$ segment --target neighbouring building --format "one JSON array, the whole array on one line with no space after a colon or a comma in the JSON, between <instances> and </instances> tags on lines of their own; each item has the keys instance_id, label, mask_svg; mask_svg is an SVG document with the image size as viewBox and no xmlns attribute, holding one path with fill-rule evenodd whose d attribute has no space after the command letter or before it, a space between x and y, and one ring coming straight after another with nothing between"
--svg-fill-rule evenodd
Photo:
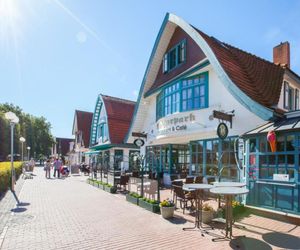
<instances>
[{"instance_id":1,"label":"neighbouring building","mask_svg":"<svg viewBox=\"0 0 300 250\"><path fill-rule=\"evenodd\" d=\"M88 155L83 154L89 150L90 134L91 127L92 123L93 113L91 112L81 111L79 110L75 110L73 125L72 132L75 138L71 153L69 155L70 164L73 165L78 165L82 163L88 163L89 159Z\"/></svg>"},{"instance_id":2,"label":"neighbouring building","mask_svg":"<svg viewBox=\"0 0 300 250\"><path fill-rule=\"evenodd\" d=\"M68 156L72 146L74 142L74 140L69 138L64 138L56 137L54 138L55 142L52 147L51 153L52 157L60 157L65 158Z\"/></svg>"},{"instance_id":3,"label":"neighbouring building","mask_svg":"<svg viewBox=\"0 0 300 250\"><path fill-rule=\"evenodd\" d=\"M139 134L146 138L145 144L141 149L141 154L146 155L148 168L156 172L157 164L164 177L165 184L170 184L170 176L182 172L209 177L246 181L251 191L246 202L260 207L265 206L272 209L300 213L299 162L300 135L293 131L291 138L288 133L283 136L281 153L271 153L267 148L266 135L261 135L264 139L264 157L260 158L258 129L251 138L241 138L244 134L268 122L284 121L292 119L290 114L285 119L285 113L299 109L300 77L290 69L290 51L288 42L282 43L274 48L274 62L270 62L219 40L199 30L176 15L167 14L160 29L145 72L131 124L125 142L131 145ZM273 173L284 173L291 176L287 182L273 182ZM220 139L220 134L226 134L228 128L228 134L225 139ZM265 191L258 197L253 195L261 190ZM222 129L217 132L220 123L225 123ZM294 129L299 127L293 118ZM268 123L268 130L276 127ZM287 125L280 129L289 129ZM258 172L250 174L253 169ZM248 157L253 153L256 157ZM258 177L254 181L252 175ZM292 152L287 153L288 147Z\"/></svg>"},{"instance_id":4,"label":"neighbouring building","mask_svg":"<svg viewBox=\"0 0 300 250\"><path fill-rule=\"evenodd\" d=\"M100 165L105 165L111 168L113 167L118 170L128 170L130 166L130 162L133 160L134 156L139 150L133 143L125 143L124 140L129 128L131 121L135 105L135 102L128 100L118 98L100 94L97 98L95 109L93 116L90 137L90 151L85 154L91 156L91 162Z\"/></svg>"}]
</instances>

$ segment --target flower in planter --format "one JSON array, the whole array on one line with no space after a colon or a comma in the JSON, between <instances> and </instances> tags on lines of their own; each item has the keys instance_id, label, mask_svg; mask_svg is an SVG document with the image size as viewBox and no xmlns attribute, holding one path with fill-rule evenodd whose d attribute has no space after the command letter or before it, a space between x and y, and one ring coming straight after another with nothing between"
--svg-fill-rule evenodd
<instances>
[{"instance_id":1,"label":"flower in planter","mask_svg":"<svg viewBox=\"0 0 300 250\"><path fill-rule=\"evenodd\" d=\"M160 204L160 207L173 207L176 205L173 203L174 202L169 199L165 199L167 200L163 200Z\"/></svg>"},{"instance_id":2,"label":"flower in planter","mask_svg":"<svg viewBox=\"0 0 300 250\"><path fill-rule=\"evenodd\" d=\"M214 210L212 206L207 203L206 203L202 206L202 210L205 211L209 211L213 212Z\"/></svg>"}]
</instances>

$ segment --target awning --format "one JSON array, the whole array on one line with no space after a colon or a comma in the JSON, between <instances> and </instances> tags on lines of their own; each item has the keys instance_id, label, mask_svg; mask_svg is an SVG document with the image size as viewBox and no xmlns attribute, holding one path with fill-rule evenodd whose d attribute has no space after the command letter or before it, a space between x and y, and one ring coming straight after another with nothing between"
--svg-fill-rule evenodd
<instances>
[{"instance_id":1,"label":"awning","mask_svg":"<svg viewBox=\"0 0 300 250\"><path fill-rule=\"evenodd\" d=\"M99 154L100 150L95 150L93 151L89 151L83 153L89 155L95 154Z\"/></svg>"},{"instance_id":2,"label":"awning","mask_svg":"<svg viewBox=\"0 0 300 250\"><path fill-rule=\"evenodd\" d=\"M242 137L244 137L251 136L256 134L267 133L272 130L275 131L285 131L296 130L300 130L300 117L298 116L299 117L286 118L273 122L269 122L259 127L249 131L242 135Z\"/></svg>"}]
</instances>

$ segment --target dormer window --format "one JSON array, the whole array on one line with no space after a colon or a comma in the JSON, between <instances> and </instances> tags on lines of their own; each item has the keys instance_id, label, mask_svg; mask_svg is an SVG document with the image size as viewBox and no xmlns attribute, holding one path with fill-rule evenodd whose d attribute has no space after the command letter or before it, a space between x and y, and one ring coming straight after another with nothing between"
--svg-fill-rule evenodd
<instances>
[{"instance_id":1,"label":"dormer window","mask_svg":"<svg viewBox=\"0 0 300 250\"><path fill-rule=\"evenodd\" d=\"M287 111L298 110L299 108L299 91L297 88L293 88L289 83L285 81L284 84L284 109L289 110Z\"/></svg>"},{"instance_id":2,"label":"dormer window","mask_svg":"<svg viewBox=\"0 0 300 250\"><path fill-rule=\"evenodd\" d=\"M163 73L167 73L168 72L185 62L186 56L186 40L184 40L172 48L164 55L163 60Z\"/></svg>"}]
</instances>

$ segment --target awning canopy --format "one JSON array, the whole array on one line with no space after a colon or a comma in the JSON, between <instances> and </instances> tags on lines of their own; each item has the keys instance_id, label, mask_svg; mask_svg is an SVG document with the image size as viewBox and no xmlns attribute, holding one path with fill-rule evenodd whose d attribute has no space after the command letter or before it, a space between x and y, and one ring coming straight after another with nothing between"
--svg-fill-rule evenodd
<instances>
[{"instance_id":1,"label":"awning canopy","mask_svg":"<svg viewBox=\"0 0 300 250\"><path fill-rule=\"evenodd\" d=\"M83 153L89 155L95 154L99 154L100 150L95 150L93 151L89 151Z\"/></svg>"},{"instance_id":2,"label":"awning canopy","mask_svg":"<svg viewBox=\"0 0 300 250\"><path fill-rule=\"evenodd\" d=\"M296 116L298 117L285 118L274 122L269 122L250 131L242 135L242 137L246 137L254 135L263 133L267 133L270 131L285 131L296 130L300 130L300 116Z\"/></svg>"}]
</instances>

